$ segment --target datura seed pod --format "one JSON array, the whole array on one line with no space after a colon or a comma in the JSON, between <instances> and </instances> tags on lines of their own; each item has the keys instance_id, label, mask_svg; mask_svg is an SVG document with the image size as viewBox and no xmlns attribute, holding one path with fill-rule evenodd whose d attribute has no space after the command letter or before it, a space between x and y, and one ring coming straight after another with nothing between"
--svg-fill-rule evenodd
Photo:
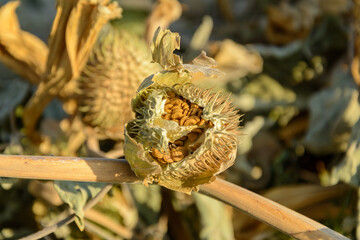
<instances>
[{"instance_id":1,"label":"datura seed pod","mask_svg":"<svg viewBox=\"0 0 360 240\"><path fill-rule=\"evenodd\" d=\"M116 140L123 139L124 126L126 122L133 118L133 114L130 107L130 103L134 93L144 78L155 72L159 69L159 65L151 63L151 52L145 41L134 34L122 29L115 25L108 23L103 28L85 67L80 77L77 82L77 98L83 122L92 127L101 135Z\"/></svg>"},{"instance_id":2,"label":"datura seed pod","mask_svg":"<svg viewBox=\"0 0 360 240\"><path fill-rule=\"evenodd\" d=\"M144 80L132 101L132 109L135 113L136 117L125 126L125 156L137 176L143 178L145 186L154 182L167 188L188 193L193 190L197 191L199 184L207 183L215 179L215 175L222 172L233 164L236 156L238 128L240 116L231 104L229 98L202 88L198 87L191 83L192 72L201 72L208 76L222 74L217 70L213 68L215 61L203 53L192 62L195 64L182 64L181 59L171 52L179 48L179 36L167 30L163 31L158 29L154 37L152 45L153 60L159 63L165 70L157 73Z\"/></svg>"}]
</instances>

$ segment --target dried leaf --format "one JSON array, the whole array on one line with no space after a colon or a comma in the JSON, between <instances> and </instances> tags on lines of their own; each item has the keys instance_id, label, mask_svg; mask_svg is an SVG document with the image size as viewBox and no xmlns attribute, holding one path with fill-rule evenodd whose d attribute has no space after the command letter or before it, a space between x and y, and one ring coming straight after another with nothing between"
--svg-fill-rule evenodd
<instances>
[{"instance_id":1,"label":"dried leaf","mask_svg":"<svg viewBox=\"0 0 360 240\"><path fill-rule=\"evenodd\" d=\"M268 25L266 31L266 36L270 42L277 44L285 44L306 37L309 33L313 25L315 20L320 14L319 4L317 0L302 0L293 5L283 0L279 5L275 6L270 6L268 9Z\"/></svg>"},{"instance_id":2,"label":"dried leaf","mask_svg":"<svg viewBox=\"0 0 360 240\"><path fill-rule=\"evenodd\" d=\"M211 17L207 15L205 17L204 15L202 22L198 28L196 30L192 37L189 48L186 52L184 57L185 61L193 59L202 49L204 49L209 40L213 27L213 21Z\"/></svg>"},{"instance_id":3,"label":"dried leaf","mask_svg":"<svg viewBox=\"0 0 360 240\"><path fill-rule=\"evenodd\" d=\"M28 135L33 134L36 123L44 108L55 96L72 94L72 92L68 93L64 90L66 84L77 78L85 65L92 48L103 25L111 19L121 16L121 9L116 2L109 3L109 0L95 1L78 0L76 1L58 1L57 10L57 14L54 21L49 40L49 53L44 80L40 84L35 94L31 99L25 109L24 122Z\"/></svg>"},{"instance_id":4,"label":"dried leaf","mask_svg":"<svg viewBox=\"0 0 360 240\"><path fill-rule=\"evenodd\" d=\"M21 30L15 11L21 2L18 1L12 1L0 8L0 22L2 23L0 26L0 60L6 65L18 74L32 83L35 84L39 83L45 70L46 59L48 54L48 49L45 43L44 43L35 36L27 32Z\"/></svg>"},{"instance_id":5,"label":"dried leaf","mask_svg":"<svg viewBox=\"0 0 360 240\"><path fill-rule=\"evenodd\" d=\"M159 27L163 29L165 29L173 22L180 18L180 17L182 13L182 8L180 3L176 0L158 0L147 21L146 25L146 40L150 43L157 28Z\"/></svg>"},{"instance_id":6,"label":"dried leaf","mask_svg":"<svg viewBox=\"0 0 360 240\"><path fill-rule=\"evenodd\" d=\"M219 77L225 75L224 73L217 69L213 68L217 66L217 64L215 60L211 58L206 56L206 52L202 51L199 56L198 56L191 62L194 64L183 64L184 69L188 70L190 72L197 73L201 73L206 77Z\"/></svg>"},{"instance_id":7,"label":"dried leaf","mask_svg":"<svg viewBox=\"0 0 360 240\"><path fill-rule=\"evenodd\" d=\"M83 231L84 229L84 224L83 220L84 216L84 211L83 209L88 200L94 197L100 192L102 188L106 186L106 183L92 183L82 182L60 181L54 181L55 190L57 191L62 201L68 204L71 209L73 209L77 217L75 221L80 230Z\"/></svg>"},{"instance_id":8,"label":"dried leaf","mask_svg":"<svg viewBox=\"0 0 360 240\"><path fill-rule=\"evenodd\" d=\"M179 56L173 53L174 50L180 50L180 37L178 33L172 33L169 29L163 30L159 27L155 33L152 42L150 46L151 48L153 61L159 63L165 70L169 70L179 68L181 68L182 62Z\"/></svg>"},{"instance_id":9,"label":"dried leaf","mask_svg":"<svg viewBox=\"0 0 360 240\"><path fill-rule=\"evenodd\" d=\"M263 61L259 53L254 49L249 46L247 47L243 45L237 43L229 39L225 39L227 40L222 41L218 52L214 58L218 64L220 69L227 72L230 70L238 70L240 69L243 73L240 75L244 76L248 74L254 74L262 72Z\"/></svg>"},{"instance_id":10,"label":"dried leaf","mask_svg":"<svg viewBox=\"0 0 360 240\"><path fill-rule=\"evenodd\" d=\"M178 33L173 33L169 30L162 30L159 27L154 36L151 46L153 61L159 63L165 70L182 72L184 71L192 73L201 73L207 77L216 77L224 74L220 71L211 67L216 66L216 61L209 57L207 57L204 51L197 57L193 60L193 64L183 64L182 59L177 55L172 53L175 49L180 50L180 37Z\"/></svg>"}]
</instances>

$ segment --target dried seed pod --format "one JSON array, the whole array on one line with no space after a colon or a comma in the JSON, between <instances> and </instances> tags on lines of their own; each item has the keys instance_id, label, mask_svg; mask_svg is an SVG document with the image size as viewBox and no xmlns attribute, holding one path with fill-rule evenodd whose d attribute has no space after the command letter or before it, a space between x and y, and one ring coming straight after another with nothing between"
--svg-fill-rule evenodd
<instances>
[{"instance_id":1,"label":"dried seed pod","mask_svg":"<svg viewBox=\"0 0 360 240\"><path fill-rule=\"evenodd\" d=\"M103 28L84 69L80 77L77 82L77 99L83 122L95 128L99 134L112 139L123 139L123 129L126 122L133 118L133 114L130 106L131 100L141 82L144 78L158 70L160 66L151 63L151 53L145 42L141 39L133 34L110 24L106 24Z\"/></svg>"},{"instance_id":2,"label":"dried seed pod","mask_svg":"<svg viewBox=\"0 0 360 240\"><path fill-rule=\"evenodd\" d=\"M125 126L125 156L137 176L143 178L145 185L156 182L160 185L171 189L189 193L193 190L197 190L199 184L207 183L214 180L214 176L222 172L234 163L236 152L239 120L240 116L231 104L228 97L224 97L217 93L213 93L209 90L200 88L191 83L191 71L184 69L175 56L173 61L155 56L154 60L162 61L165 71L159 72L144 80L132 102L132 108L135 113L136 117ZM195 110L193 115L183 116L179 119L168 118L165 110L172 109L176 106L184 107L185 103ZM162 150L163 156L160 160L159 154L153 149ZM170 65L165 65L168 60ZM155 36L155 42L159 39ZM191 68L202 68L199 66ZM156 34L165 34L160 32Z\"/></svg>"}]
</instances>

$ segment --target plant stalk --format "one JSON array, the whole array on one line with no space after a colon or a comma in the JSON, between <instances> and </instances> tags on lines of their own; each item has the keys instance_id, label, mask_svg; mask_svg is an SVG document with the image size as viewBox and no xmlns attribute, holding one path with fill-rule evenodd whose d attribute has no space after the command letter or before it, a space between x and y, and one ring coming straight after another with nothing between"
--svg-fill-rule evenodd
<instances>
[{"instance_id":1,"label":"plant stalk","mask_svg":"<svg viewBox=\"0 0 360 240\"><path fill-rule=\"evenodd\" d=\"M79 181L91 182L128 183L134 183L141 182L141 179L137 178L126 161L125 159L88 158L72 157L42 156L12 155L0 155L0 177L22 178L52 180ZM248 190L217 178L214 182L200 186L200 193L204 194L222 201L267 224L292 237L303 240L318 239L328 240L333 239L349 239L317 222L283 206Z\"/></svg>"}]
</instances>

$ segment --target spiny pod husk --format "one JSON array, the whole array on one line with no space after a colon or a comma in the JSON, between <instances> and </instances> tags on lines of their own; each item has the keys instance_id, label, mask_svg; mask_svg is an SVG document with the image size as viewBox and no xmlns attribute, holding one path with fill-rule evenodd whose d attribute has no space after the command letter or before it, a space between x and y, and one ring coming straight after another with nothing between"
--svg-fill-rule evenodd
<instances>
[{"instance_id":1,"label":"spiny pod husk","mask_svg":"<svg viewBox=\"0 0 360 240\"><path fill-rule=\"evenodd\" d=\"M190 83L182 83L174 84L173 79L187 78L187 74L182 75L177 72L162 72L145 81L143 85L132 102L132 106L137 118L127 124L125 130L125 155L136 175L144 179L144 184L155 182L167 188L189 193L193 190L197 190L198 185L210 182L214 176L222 172L233 164L236 154L239 117L227 98L213 93L209 90L202 89ZM196 106L193 111L195 114L190 115L186 103L191 111L191 105ZM173 109L176 101L180 102L180 108Z\"/></svg>"},{"instance_id":2,"label":"spiny pod husk","mask_svg":"<svg viewBox=\"0 0 360 240\"><path fill-rule=\"evenodd\" d=\"M123 139L124 126L126 122L133 118L133 114L130 106L131 100L139 85L144 78L155 72L159 69L159 65L151 63L151 54L150 49L144 41L134 34L108 23L102 30L92 52L89 57L87 64L77 82L77 99L83 122L93 127L102 136L116 140Z\"/></svg>"},{"instance_id":3,"label":"spiny pod husk","mask_svg":"<svg viewBox=\"0 0 360 240\"><path fill-rule=\"evenodd\" d=\"M144 80L132 101L132 109L135 113L135 119L127 123L125 127L125 156L137 176L143 179L145 186L154 182L170 189L189 193L193 190L198 191L198 185L208 183L215 179L215 175L222 172L233 164L236 156L238 130L240 117L230 102L229 98L207 89L200 88L191 83L192 70L213 71L204 65L184 65L178 56L160 56L153 53L153 60L160 59L159 63L166 69L151 76ZM172 55L171 44L165 44L172 39L178 44L179 40L169 31L160 31L155 34L152 48L164 55L170 49ZM200 59L202 63L210 61L203 52L194 62Z\"/></svg>"}]
</instances>

